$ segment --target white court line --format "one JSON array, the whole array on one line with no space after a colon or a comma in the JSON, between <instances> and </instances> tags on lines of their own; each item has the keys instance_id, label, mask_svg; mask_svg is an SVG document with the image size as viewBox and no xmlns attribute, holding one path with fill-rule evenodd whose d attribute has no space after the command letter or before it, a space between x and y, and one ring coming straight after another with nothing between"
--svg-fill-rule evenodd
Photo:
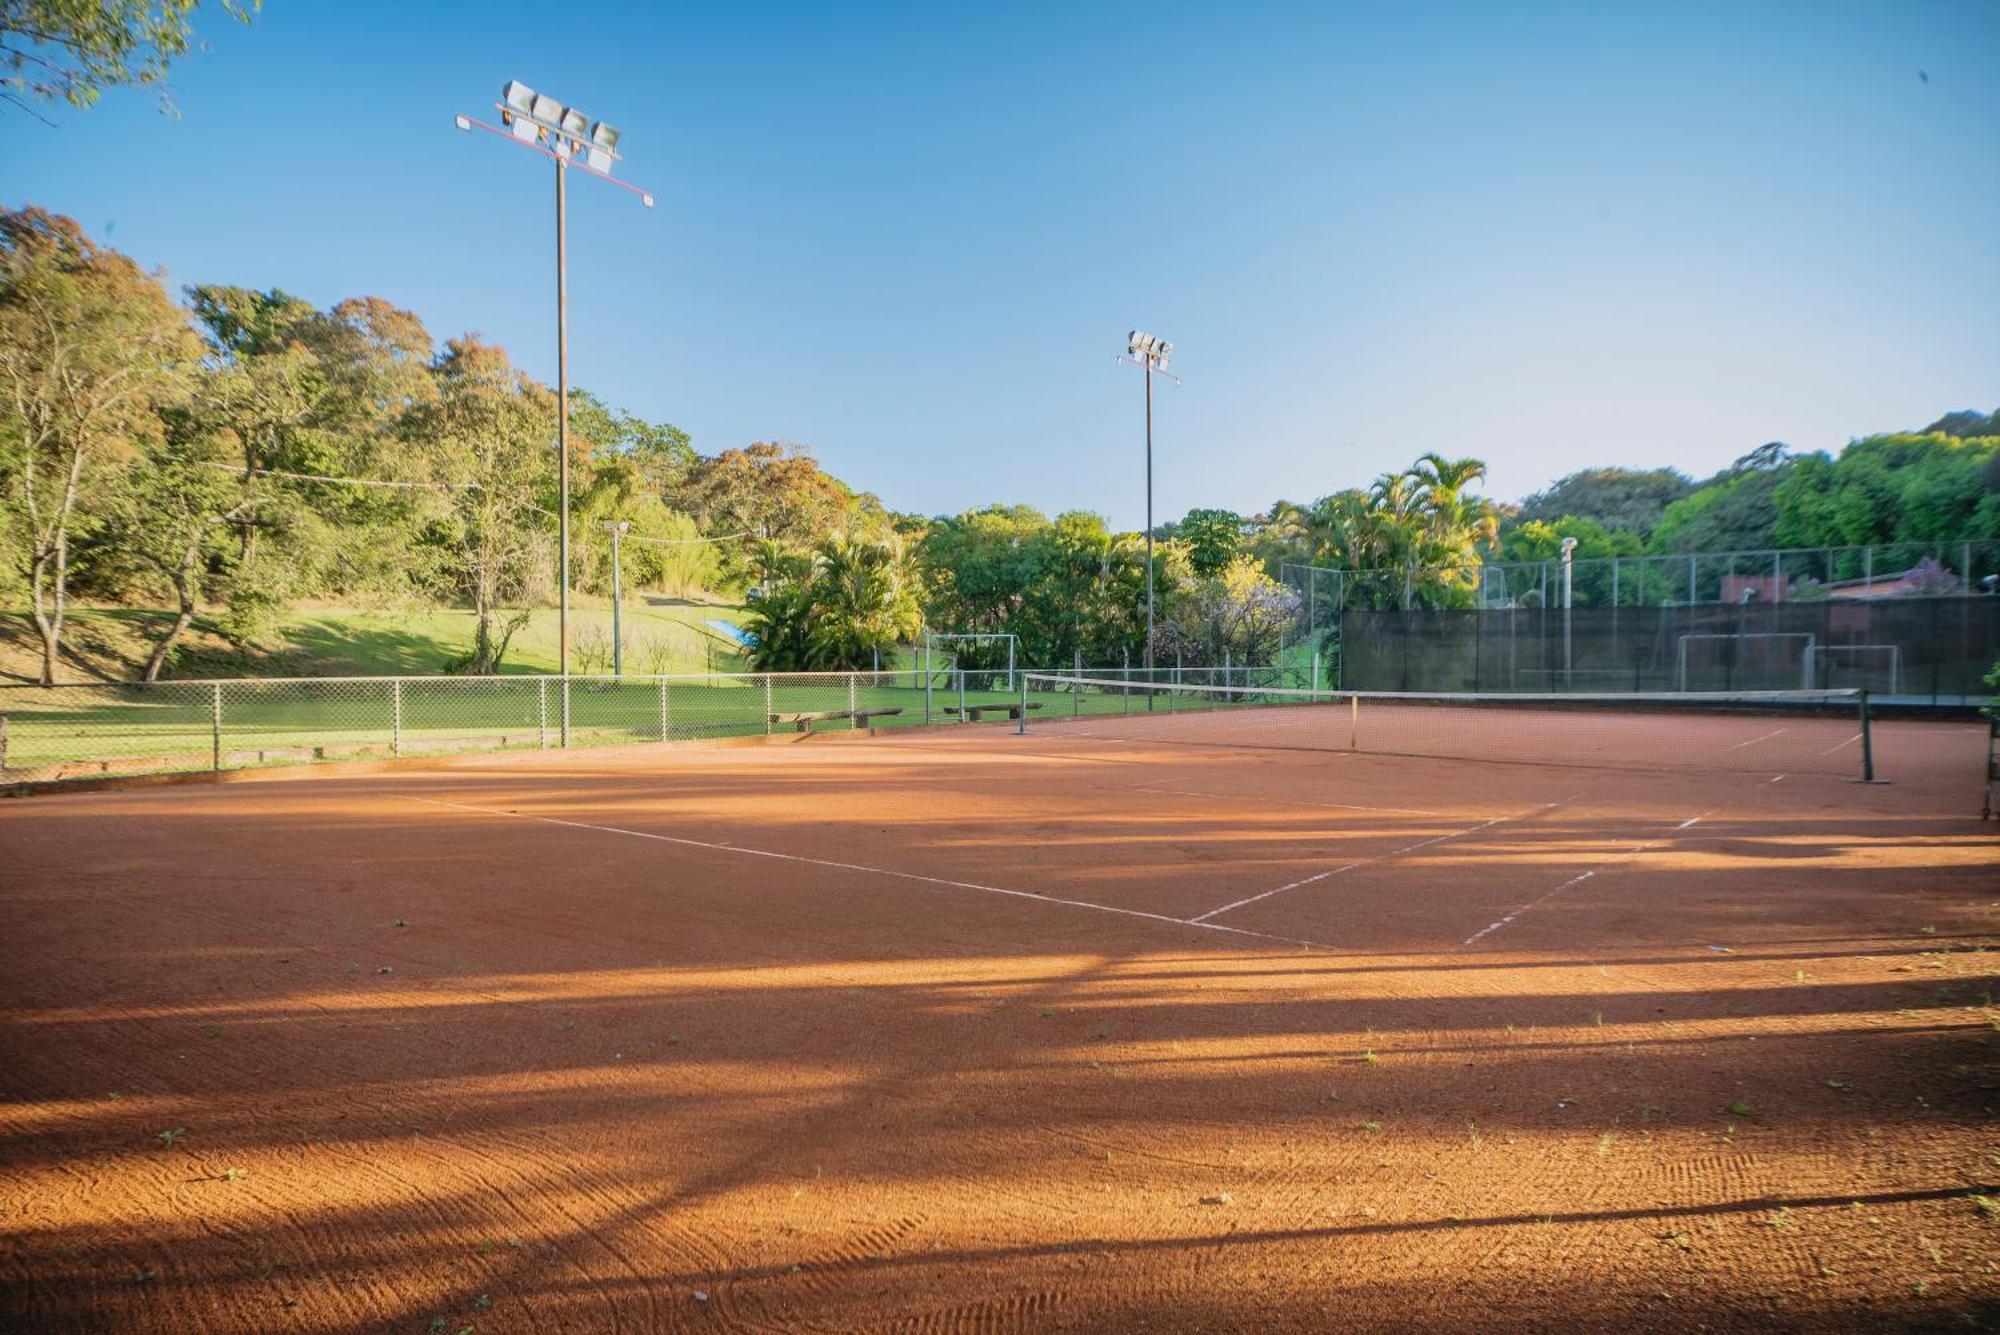
<instances>
[{"instance_id":1,"label":"white court line","mask_svg":"<svg viewBox=\"0 0 2000 1335\"><path fill-rule=\"evenodd\" d=\"M1286 892L1314 884L1362 866L1377 864L1419 849L1477 832L1508 820L1521 818L1504 816L1488 820L1472 827L1423 840L1374 858L1364 859L1320 872L1314 875L1214 908L1187 921L1204 924L1208 919ZM1551 802L1538 810L1545 811L1553 809L1561 804Z\"/></svg>"},{"instance_id":2,"label":"white court line","mask_svg":"<svg viewBox=\"0 0 2000 1335\"><path fill-rule=\"evenodd\" d=\"M562 827L595 831L710 850L778 860L1067 906L1181 926L1322 949L1333 949L1321 943L1150 912L1058 897L1037 892L999 887L890 869L656 833L408 795L407 800L462 811L513 818Z\"/></svg>"},{"instance_id":3,"label":"white court line","mask_svg":"<svg viewBox=\"0 0 2000 1335\"><path fill-rule=\"evenodd\" d=\"M1787 729L1779 728L1758 737L1733 745L1729 749L1740 749L1767 740L1780 734Z\"/></svg>"},{"instance_id":4,"label":"white court line","mask_svg":"<svg viewBox=\"0 0 2000 1335\"><path fill-rule=\"evenodd\" d=\"M1857 733L1842 742L1819 753L1823 757L1843 749L1861 740L1863 734Z\"/></svg>"},{"instance_id":5,"label":"white court line","mask_svg":"<svg viewBox=\"0 0 2000 1335\"><path fill-rule=\"evenodd\" d=\"M1495 921L1466 939L1462 944L1470 945L1505 926L1527 912L1571 887L1595 876L1600 869L1594 868L1572 878L1531 902Z\"/></svg>"},{"instance_id":6,"label":"white court line","mask_svg":"<svg viewBox=\"0 0 2000 1335\"><path fill-rule=\"evenodd\" d=\"M1652 840L1634 847L1623 857L1584 872L1566 881L1539 897L1507 914L1468 937L1461 945L1468 946L1495 932L1568 889L1593 877L1601 871L1628 861L1661 844L1665 840ZM1712 809L1698 814L1676 825L1676 831L1689 829L1716 809Z\"/></svg>"},{"instance_id":7,"label":"white court line","mask_svg":"<svg viewBox=\"0 0 2000 1335\"><path fill-rule=\"evenodd\" d=\"M1191 796L1216 800L1230 800L1236 798L1246 798L1252 802L1393 814L1407 814L1421 816L1442 816L1449 813L1435 811L1289 799L1280 799L1244 794L1218 794L1168 788L1140 784L1130 786L1133 790L1165 794Z\"/></svg>"}]
</instances>

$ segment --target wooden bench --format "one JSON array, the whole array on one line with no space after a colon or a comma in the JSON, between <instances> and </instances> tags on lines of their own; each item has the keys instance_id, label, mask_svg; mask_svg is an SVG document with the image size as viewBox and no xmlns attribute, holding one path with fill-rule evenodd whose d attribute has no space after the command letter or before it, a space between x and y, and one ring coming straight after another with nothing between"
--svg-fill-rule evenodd
<instances>
[{"instance_id":1,"label":"wooden bench","mask_svg":"<svg viewBox=\"0 0 2000 1335\"><path fill-rule=\"evenodd\" d=\"M811 733L813 724L841 720L852 720L856 728L868 727L874 717L901 715L903 707L866 709L770 713L767 720L772 724L792 724L799 734Z\"/></svg>"},{"instance_id":2,"label":"wooden bench","mask_svg":"<svg viewBox=\"0 0 2000 1335\"><path fill-rule=\"evenodd\" d=\"M990 703L961 706L945 706L943 713L954 715L962 715L966 721L978 723L984 714L991 712L1005 712L1007 719L1020 720L1022 708L1032 711L1042 709L1042 702L1028 702L1025 706L1019 702Z\"/></svg>"}]
</instances>

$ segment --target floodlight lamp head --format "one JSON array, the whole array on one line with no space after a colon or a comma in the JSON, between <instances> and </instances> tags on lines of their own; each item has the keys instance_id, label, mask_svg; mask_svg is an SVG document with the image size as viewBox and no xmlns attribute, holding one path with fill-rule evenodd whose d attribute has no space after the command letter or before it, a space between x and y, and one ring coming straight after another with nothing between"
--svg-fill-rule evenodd
<instances>
[{"instance_id":1,"label":"floodlight lamp head","mask_svg":"<svg viewBox=\"0 0 2000 1335\"><path fill-rule=\"evenodd\" d=\"M1572 559L1574 550L1577 545L1577 539L1573 537L1564 537L1561 541L1561 556L1563 560L1568 561Z\"/></svg>"},{"instance_id":2,"label":"floodlight lamp head","mask_svg":"<svg viewBox=\"0 0 2000 1335\"><path fill-rule=\"evenodd\" d=\"M571 107L563 110L560 119L560 127L565 134L579 141L584 140L589 124L589 118L578 109Z\"/></svg>"},{"instance_id":3,"label":"floodlight lamp head","mask_svg":"<svg viewBox=\"0 0 2000 1335\"><path fill-rule=\"evenodd\" d=\"M501 121L517 139L531 143L539 139L539 131L531 119L537 95L530 87L516 79L503 86L503 104L501 110Z\"/></svg>"},{"instance_id":4,"label":"floodlight lamp head","mask_svg":"<svg viewBox=\"0 0 2000 1335\"><path fill-rule=\"evenodd\" d=\"M590 130L587 158L588 166L595 171L606 173L610 171L616 158L615 150L621 132L599 120Z\"/></svg>"},{"instance_id":5,"label":"floodlight lamp head","mask_svg":"<svg viewBox=\"0 0 2000 1335\"><path fill-rule=\"evenodd\" d=\"M472 123L469 117L462 114L455 115L454 122L457 129L464 132L469 132L472 128Z\"/></svg>"}]
</instances>

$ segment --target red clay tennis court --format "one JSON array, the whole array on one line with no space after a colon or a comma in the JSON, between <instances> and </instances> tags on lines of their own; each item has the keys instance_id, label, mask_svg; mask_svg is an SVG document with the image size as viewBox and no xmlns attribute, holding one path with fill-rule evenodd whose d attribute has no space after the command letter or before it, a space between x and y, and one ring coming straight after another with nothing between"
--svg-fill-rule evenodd
<instances>
[{"instance_id":1,"label":"red clay tennis court","mask_svg":"<svg viewBox=\"0 0 2000 1335\"><path fill-rule=\"evenodd\" d=\"M1845 716L1429 713L1357 751L1339 709L1173 712L1032 713L1025 736L1006 726L463 759L427 768L37 797L0 806L8 930L4 1299L13 1328L240 1331L1297 1329L1438 1327L1875 1328L1994 1320L1995 903L2000 844L1978 818L1985 731L1973 723L1875 722L1869 744L1884 784L1854 782Z\"/></svg>"}]
</instances>

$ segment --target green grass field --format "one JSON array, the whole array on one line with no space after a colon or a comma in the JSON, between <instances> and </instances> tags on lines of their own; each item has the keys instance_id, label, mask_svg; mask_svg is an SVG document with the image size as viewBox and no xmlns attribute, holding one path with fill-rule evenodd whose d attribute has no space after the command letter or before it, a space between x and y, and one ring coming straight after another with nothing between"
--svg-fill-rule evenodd
<instances>
[{"instance_id":1,"label":"green grass field","mask_svg":"<svg viewBox=\"0 0 2000 1335\"><path fill-rule=\"evenodd\" d=\"M200 768L225 767L560 744L564 698L560 678L523 675L499 678L446 678L398 683L392 680L242 680L223 683L164 682L150 689L102 686L0 687L0 713L7 717L6 769L11 773L60 769L73 773ZM770 714L900 709L871 721L878 728L952 722L945 710L962 699L951 675L936 674L927 704L920 674L907 672L837 676L793 674L763 678L575 679L568 692L571 745L691 740L790 731L793 725ZM968 705L1010 702L1003 675L990 681L979 673L962 696ZM837 719L820 726L839 729L857 725Z\"/></svg>"}]
</instances>

